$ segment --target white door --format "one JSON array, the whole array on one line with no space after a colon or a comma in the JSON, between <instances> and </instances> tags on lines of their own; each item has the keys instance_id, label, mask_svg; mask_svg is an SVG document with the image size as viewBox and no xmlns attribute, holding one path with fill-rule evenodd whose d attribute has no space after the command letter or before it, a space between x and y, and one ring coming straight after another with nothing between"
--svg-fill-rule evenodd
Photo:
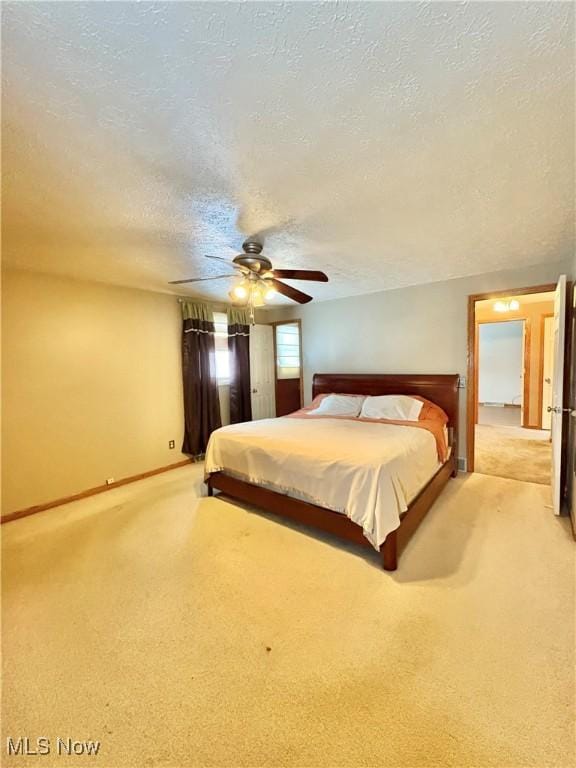
<instances>
[{"instance_id":1,"label":"white door","mask_svg":"<svg viewBox=\"0 0 576 768\"><path fill-rule=\"evenodd\" d=\"M250 364L252 420L271 418L275 416L275 391L273 327L268 325L261 325L257 324L250 327Z\"/></svg>"},{"instance_id":2,"label":"white door","mask_svg":"<svg viewBox=\"0 0 576 768\"><path fill-rule=\"evenodd\" d=\"M552 403L550 407L551 419L552 461L552 474L551 478L553 510L556 515L560 514L562 493L561 482L562 439L563 423L563 393L565 342L566 292L566 275L561 275L555 292L553 326L554 343L553 356L553 372Z\"/></svg>"},{"instance_id":3,"label":"white door","mask_svg":"<svg viewBox=\"0 0 576 768\"><path fill-rule=\"evenodd\" d=\"M543 375L542 390L543 394L542 405L542 429L548 430L551 429L551 411L547 409L553 405L553 379L554 373L553 369L554 351L554 317L551 316L544 319L543 353Z\"/></svg>"}]
</instances>

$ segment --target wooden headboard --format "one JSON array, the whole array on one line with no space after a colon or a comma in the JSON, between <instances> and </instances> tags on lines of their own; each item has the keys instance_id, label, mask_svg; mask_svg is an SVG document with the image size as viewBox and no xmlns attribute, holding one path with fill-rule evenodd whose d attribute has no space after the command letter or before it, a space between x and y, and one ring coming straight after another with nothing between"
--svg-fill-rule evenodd
<instances>
[{"instance_id":1,"label":"wooden headboard","mask_svg":"<svg viewBox=\"0 0 576 768\"><path fill-rule=\"evenodd\" d=\"M459 397L458 388L459 374L319 374L313 375L312 394L313 398L320 394L331 393L370 395L401 394L424 397L441 407L446 413L453 431L454 441L457 445L458 431Z\"/></svg>"}]
</instances>

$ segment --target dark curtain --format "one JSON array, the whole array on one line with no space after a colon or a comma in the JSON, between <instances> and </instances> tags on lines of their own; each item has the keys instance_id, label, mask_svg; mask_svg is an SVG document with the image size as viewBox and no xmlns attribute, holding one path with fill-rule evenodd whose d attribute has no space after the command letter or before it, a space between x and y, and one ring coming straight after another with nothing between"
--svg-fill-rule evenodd
<instances>
[{"instance_id":1,"label":"dark curtain","mask_svg":"<svg viewBox=\"0 0 576 768\"><path fill-rule=\"evenodd\" d=\"M230 357L230 423L238 423L252 420L250 374L250 326L247 312L233 308L228 309L228 341Z\"/></svg>"},{"instance_id":2,"label":"dark curtain","mask_svg":"<svg viewBox=\"0 0 576 768\"><path fill-rule=\"evenodd\" d=\"M204 455L211 432L221 426L220 405L216 374L214 325L212 311L204 305L190 302L183 302L182 364L183 370L184 404L185 425L182 452L195 457Z\"/></svg>"}]
</instances>

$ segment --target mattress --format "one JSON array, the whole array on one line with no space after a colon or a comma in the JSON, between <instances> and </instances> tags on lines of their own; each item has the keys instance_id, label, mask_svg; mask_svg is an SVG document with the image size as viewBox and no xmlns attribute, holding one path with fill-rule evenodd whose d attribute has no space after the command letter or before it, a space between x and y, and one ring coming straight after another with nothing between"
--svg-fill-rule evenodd
<instances>
[{"instance_id":1,"label":"mattress","mask_svg":"<svg viewBox=\"0 0 576 768\"><path fill-rule=\"evenodd\" d=\"M402 425L333 419L306 420L283 417L226 426L213 432L207 449L205 468L206 474L221 472L253 484L342 513L361 527L369 542L378 549L389 533L400 525L400 519L411 501L441 467L435 437L427 430Z\"/></svg>"}]
</instances>

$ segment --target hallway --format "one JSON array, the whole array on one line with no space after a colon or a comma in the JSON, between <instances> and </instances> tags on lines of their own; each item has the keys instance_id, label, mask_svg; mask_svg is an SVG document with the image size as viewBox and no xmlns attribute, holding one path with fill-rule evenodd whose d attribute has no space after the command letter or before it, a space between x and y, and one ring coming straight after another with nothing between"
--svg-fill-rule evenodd
<instances>
[{"instance_id":1,"label":"hallway","mask_svg":"<svg viewBox=\"0 0 576 768\"><path fill-rule=\"evenodd\" d=\"M478 404L478 424L483 425L521 427L521 417L522 411L520 406L505 407L501 407Z\"/></svg>"},{"instance_id":2,"label":"hallway","mask_svg":"<svg viewBox=\"0 0 576 768\"><path fill-rule=\"evenodd\" d=\"M551 466L551 453L550 432L546 430L526 429L519 426L511 426L484 423L476 425L475 460L475 471L484 474L542 484L550 486ZM489 409L494 410L507 411L513 409Z\"/></svg>"}]
</instances>

